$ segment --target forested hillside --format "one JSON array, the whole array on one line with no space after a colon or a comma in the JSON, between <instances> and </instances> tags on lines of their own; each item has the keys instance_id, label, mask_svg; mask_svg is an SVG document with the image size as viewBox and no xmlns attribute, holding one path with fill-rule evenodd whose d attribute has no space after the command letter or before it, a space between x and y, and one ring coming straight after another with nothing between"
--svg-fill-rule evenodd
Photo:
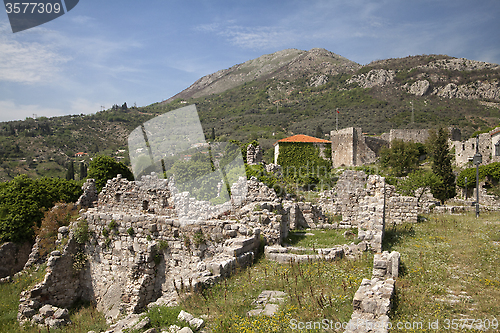
<instances>
[{"instance_id":1,"label":"forested hillside","mask_svg":"<svg viewBox=\"0 0 500 333\"><path fill-rule=\"evenodd\" d=\"M267 151L278 139L295 134L305 134L323 137L336 127L336 109L339 109L338 118L339 128L354 126L362 128L365 133L376 135L394 128L433 128L455 126L462 129L463 138L476 131L498 125L500 120L500 66L446 56L414 56L405 58L376 61L366 66L361 66L325 50L314 49L310 51L286 50L277 55L268 55L200 79L176 98L142 107L127 107L126 103L95 114L33 119L0 123L0 181L7 181L19 174L27 174L32 177L47 176L64 178L71 160L74 164L77 178L80 163L88 163L90 158L97 153L112 156L128 164L127 136L136 127L155 116L195 102L207 139L215 132L216 140L237 140L243 142L258 140ZM210 94L215 87L223 92Z\"/></svg>"}]
</instances>

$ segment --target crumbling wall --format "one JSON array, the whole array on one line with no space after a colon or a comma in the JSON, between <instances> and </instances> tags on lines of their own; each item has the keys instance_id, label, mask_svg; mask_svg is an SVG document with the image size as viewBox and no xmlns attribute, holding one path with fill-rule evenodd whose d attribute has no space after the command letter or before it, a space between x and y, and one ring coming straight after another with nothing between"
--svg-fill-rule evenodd
<instances>
[{"instance_id":1,"label":"crumbling wall","mask_svg":"<svg viewBox=\"0 0 500 333\"><path fill-rule=\"evenodd\" d=\"M8 276L12 276L16 273L22 270L24 266L27 261L33 245L31 242L27 242L20 244L15 243L11 242L6 242L0 246L0 279Z\"/></svg>"},{"instance_id":2,"label":"crumbling wall","mask_svg":"<svg viewBox=\"0 0 500 333\"><path fill-rule=\"evenodd\" d=\"M224 265L224 269L213 269L220 266L222 262L245 265L251 262L259 244L260 228L245 228L233 220L213 220L197 224L181 225L178 220L151 214L129 215L105 214L89 210L83 216L87 221L93 237L86 247L86 252L89 257L89 268L84 279L85 298L95 300L98 305L98 309L104 312L110 317L115 318L121 313L138 312L148 304L164 296L164 303L174 303L176 298L176 289L199 288L205 284L210 284L221 275L230 274L230 269ZM239 241L243 246L232 246Z\"/></svg>"},{"instance_id":3,"label":"crumbling wall","mask_svg":"<svg viewBox=\"0 0 500 333\"><path fill-rule=\"evenodd\" d=\"M263 240L269 244L278 244L287 235L289 226L287 217L273 190L254 180L248 181L247 201L236 211L229 211L221 216L191 224L183 224L176 214L166 182L154 176L145 177L139 182L131 182L119 176L109 181L100 194L97 206L81 212L78 222L73 224L69 236L67 227L60 228L59 242L66 244L63 251L53 251L48 259L47 273L43 282L23 294L19 314L20 321L36 320L37 311L45 304L67 307L80 297L96 303L99 310L105 313L107 319L116 319L119 315L141 311L148 303L165 304L175 304L179 293L183 290L195 290L214 283L241 267L251 264ZM75 242L74 231L77 225L88 225L88 239L83 247ZM75 263L83 263L81 271L75 271Z\"/></svg>"},{"instance_id":4,"label":"crumbling wall","mask_svg":"<svg viewBox=\"0 0 500 333\"><path fill-rule=\"evenodd\" d=\"M247 147L247 154L246 156L248 165L255 165L259 164L263 162L263 155L262 150L260 145L254 146L253 144L249 144Z\"/></svg>"},{"instance_id":5,"label":"crumbling wall","mask_svg":"<svg viewBox=\"0 0 500 333\"><path fill-rule=\"evenodd\" d=\"M38 311L45 305L48 304L63 308L71 306L77 299L81 297L83 291L80 284L81 272L74 267L77 253L80 247L73 236L74 232L70 232L69 237L66 233L66 243L62 251L58 250L52 251L49 256L47 261L46 274L43 281L35 285L32 289L21 292L20 304L17 318L20 323L27 321L31 321L36 324Z\"/></svg>"},{"instance_id":6,"label":"crumbling wall","mask_svg":"<svg viewBox=\"0 0 500 333\"><path fill-rule=\"evenodd\" d=\"M400 254L397 252L390 252L385 251L380 254L375 254L374 259L372 278L363 280L353 299L353 305L354 311L347 325L346 333L353 333L376 332L384 333L388 331L391 326L388 315L392 306L391 301L395 291L395 281L398 276L399 270Z\"/></svg>"},{"instance_id":7,"label":"crumbling wall","mask_svg":"<svg viewBox=\"0 0 500 333\"><path fill-rule=\"evenodd\" d=\"M320 196L319 205L323 211L334 215L341 216L342 220L336 225L340 228L350 228L354 226L358 226L362 220L366 218L366 210L371 211L378 216L381 211L386 223L393 224L400 224L402 221L416 223L419 209L416 197L402 196L396 193L394 186L385 184L385 178L375 175L367 176L364 171L345 170L340 176L335 186L332 190L323 192Z\"/></svg>"},{"instance_id":8,"label":"crumbling wall","mask_svg":"<svg viewBox=\"0 0 500 333\"><path fill-rule=\"evenodd\" d=\"M120 175L112 179L108 180L106 185L98 195L99 212L119 212L123 214L133 214L148 213L171 217L176 215L174 201L168 188L168 181L164 179L159 179L155 174L142 177L141 181L129 181Z\"/></svg>"}]
</instances>

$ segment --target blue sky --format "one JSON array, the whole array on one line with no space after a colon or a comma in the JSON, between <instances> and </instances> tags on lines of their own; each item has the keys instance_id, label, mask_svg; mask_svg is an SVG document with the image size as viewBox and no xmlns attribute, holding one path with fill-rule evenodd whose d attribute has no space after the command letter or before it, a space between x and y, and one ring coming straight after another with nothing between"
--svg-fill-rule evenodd
<instances>
[{"instance_id":1,"label":"blue sky","mask_svg":"<svg viewBox=\"0 0 500 333\"><path fill-rule=\"evenodd\" d=\"M340 1L332 0L282 1L240 0L234 1L194 0L106 1L80 0L79 4L68 13L41 26L13 34L6 13L0 11L0 121L23 119L35 115L49 117L68 114L90 114L117 104L124 104L142 106L167 99L186 88L202 76L266 54L289 48L308 50L315 47L324 48L361 64L375 60L422 54L444 54L500 64L500 0L383 0L379 1L357 0Z\"/></svg>"}]
</instances>

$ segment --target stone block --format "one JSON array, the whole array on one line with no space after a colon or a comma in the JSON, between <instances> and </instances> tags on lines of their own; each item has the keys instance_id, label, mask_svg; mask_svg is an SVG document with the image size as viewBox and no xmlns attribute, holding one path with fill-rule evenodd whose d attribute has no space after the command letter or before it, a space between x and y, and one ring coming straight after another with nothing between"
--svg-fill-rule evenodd
<instances>
[{"instance_id":1,"label":"stone block","mask_svg":"<svg viewBox=\"0 0 500 333\"><path fill-rule=\"evenodd\" d=\"M185 327L181 329L176 333L193 333L193 332L189 327Z\"/></svg>"},{"instance_id":2,"label":"stone block","mask_svg":"<svg viewBox=\"0 0 500 333\"><path fill-rule=\"evenodd\" d=\"M48 304L47 304L43 306L39 309L39 314L43 315L44 317L48 317L53 315L55 312L57 308L55 309L52 305Z\"/></svg>"}]
</instances>

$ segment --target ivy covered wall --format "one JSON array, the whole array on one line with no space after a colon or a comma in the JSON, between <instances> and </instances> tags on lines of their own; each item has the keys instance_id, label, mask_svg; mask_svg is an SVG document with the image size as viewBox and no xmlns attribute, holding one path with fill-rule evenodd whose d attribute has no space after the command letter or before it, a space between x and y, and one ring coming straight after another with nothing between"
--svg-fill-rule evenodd
<instances>
[{"instance_id":1,"label":"ivy covered wall","mask_svg":"<svg viewBox=\"0 0 500 333\"><path fill-rule=\"evenodd\" d=\"M331 144L297 143L299 142L279 142L279 153L277 161L282 167L284 176L296 179L312 176L316 178L321 178L331 171Z\"/></svg>"}]
</instances>

